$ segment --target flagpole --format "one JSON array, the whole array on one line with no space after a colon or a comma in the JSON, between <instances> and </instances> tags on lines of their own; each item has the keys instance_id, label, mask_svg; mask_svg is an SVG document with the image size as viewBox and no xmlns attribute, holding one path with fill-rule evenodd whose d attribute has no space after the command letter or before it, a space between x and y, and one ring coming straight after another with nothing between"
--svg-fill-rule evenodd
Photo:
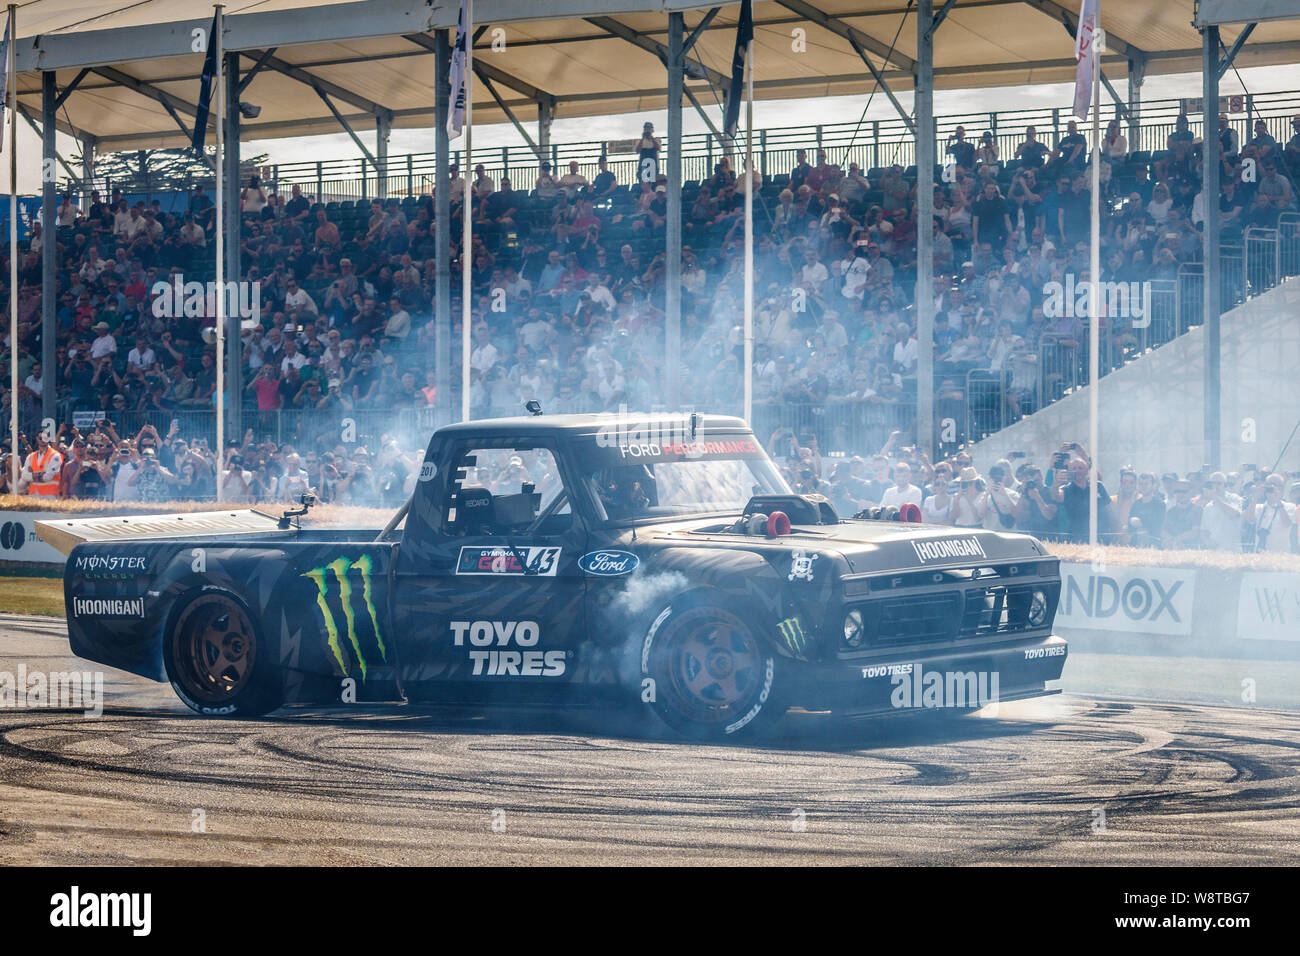
<instances>
[{"instance_id":1,"label":"flagpole","mask_svg":"<svg viewBox=\"0 0 1300 956\"><path fill-rule=\"evenodd\" d=\"M473 0L465 0L465 67L463 85L464 96L465 166L463 173L462 238L461 262L462 268L462 422L470 419L470 372L472 300L471 295L472 247L472 148Z\"/></svg>"},{"instance_id":2,"label":"flagpole","mask_svg":"<svg viewBox=\"0 0 1300 956\"><path fill-rule=\"evenodd\" d=\"M10 492L16 493L21 468L19 439L18 318L18 267L17 144L15 18L17 5L10 3L8 7L7 44L7 121L9 125L10 172L10 207L9 211L10 231L10 344L9 355L11 378L11 437L12 443ZM52 243L52 237L44 237L47 247ZM54 382L54 376L46 369L50 381Z\"/></svg>"},{"instance_id":3,"label":"flagpole","mask_svg":"<svg viewBox=\"0 0 1300 956\"><path fill-rule=\"evenodd\" d=\"M1089 469L1089 534L1090 546L1095 549L1098 545L1098 476L1097 457L1099 453L1099 400L1100 306L1100 166L1101 160L1100 115L1101 110L1100 87L1100 3L1098 3L1091 44L1092 74L1092 135L1093 157L1091 175L1091 211L1089 317L1089 382Z\"/></svg>"},{"instance_id":4,"label":"flagpole","mask_svg":"<svg viewBox=\"0 0 1300 956\"><path fill-rule=\"evenodd\" d=\"M224 277L224 125L226 105L223 77L223 59L222 42L224 6L216 3L216 28L210 42L215 44L215 81L217 94L215 171L216 175L215 199L216 313L216 380L217 396L216 419L217 468L216 479L216 500L219 505L223 497L223 474L225 466L224 440L225 436L224 353L225 298Z\"/></svg>"},{"instance_id":5,"label":"flagpole","mask_svg":"<svg viewBox=\"0 0 1300 956\"><path fill-rule=\"evenodd\" d=\"M753 210L754 170L753 141L754 126L753 119L753 70L754 42L751 38L746 50L746 103L745 210L744 305L744 416L745 422L752 422L753 386L753 323L754 301L754 247Z\"/></svg>"}]
</instances>

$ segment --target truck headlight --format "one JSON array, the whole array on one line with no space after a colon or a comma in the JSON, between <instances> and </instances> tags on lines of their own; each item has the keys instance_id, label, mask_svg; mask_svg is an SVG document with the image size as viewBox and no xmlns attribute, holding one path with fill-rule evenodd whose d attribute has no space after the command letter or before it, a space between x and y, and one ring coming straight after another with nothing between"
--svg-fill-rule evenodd
<instances>
[{"instance_id":1,"label":"truck headlight","mask_svg":"<svg viewBox=\"0 0 1300 956\"><path fill-rule=\"evenodd\" d=\"M1033 627L1041 627L1045 623L1048 612L1048 602L1047 595L1041 590L1036 590L1032 592L1030 605L1027 617L1029 625Z\"/></svg>"},{"instance_id":2,"label":"truck headlight","mask_svg":"<svg viewBox=\"0 0 1300 956\"><path fill-rule=\"evenodd\" d=\"M866 636L864 622L861 612L855 609L848 612L845 616L843 626L843 638L845 645L851 648L857 648L863 645Z\"/></svg>"}]
</instances>

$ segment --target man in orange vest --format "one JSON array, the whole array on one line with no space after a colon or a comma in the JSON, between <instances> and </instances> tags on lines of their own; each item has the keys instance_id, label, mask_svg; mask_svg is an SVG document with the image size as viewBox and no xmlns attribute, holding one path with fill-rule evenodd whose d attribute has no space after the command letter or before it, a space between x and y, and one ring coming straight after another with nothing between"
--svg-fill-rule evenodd
<instances>
[{"instance_id":1,"label":"man in orange vest","mask_svg":"<svg viewBox=\"0 0 1300 956\"><path fill-rule=\"evenodd\" d=\"M29 455L21 477L27 484L27 493L34 495L58 496L63 462L63 457L50 443L42 432L37 438L37 450Z\"/></svg>"}]
</instances>

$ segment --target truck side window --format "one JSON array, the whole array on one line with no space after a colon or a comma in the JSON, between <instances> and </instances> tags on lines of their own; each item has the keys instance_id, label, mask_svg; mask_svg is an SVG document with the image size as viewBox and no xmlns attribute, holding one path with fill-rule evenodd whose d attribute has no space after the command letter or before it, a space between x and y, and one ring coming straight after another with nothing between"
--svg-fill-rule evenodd
<instances>
[{"instance_id":1,"label":"truck side window","mask_svg":"<svg viewBox=\"0 0 1300 956\"><path fill-rule=\"evenodd\" d=\"M458 458L450 476L444 530L451 535L505 534L521 532L550 507L564 490L557 463L550 449L530 447L467 448ZM567 495L537 530L538 535L563 533L571 528L574 516Z\"/></svg>"}]
</instances>

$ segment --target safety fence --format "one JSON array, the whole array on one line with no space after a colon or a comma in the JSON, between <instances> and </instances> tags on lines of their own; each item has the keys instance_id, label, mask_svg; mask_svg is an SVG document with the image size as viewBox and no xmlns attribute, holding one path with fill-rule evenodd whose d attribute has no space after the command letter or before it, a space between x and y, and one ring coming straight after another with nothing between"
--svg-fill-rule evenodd
<instances>
[{"instance_id":1,"label":"safety fence","mask_svg":"<svg viewBox=\"0 0 1300 956\"><path fill-rule=\"evenodd\" d=\"M865 170L893 165L915 166L915 137L900 117L808 126L756 130L756 151L763 176L787 174L795 167L798 149L807 149L809 162L815 162L815 149L826 148L831 161L845 168L854 161ZM287 194L293 184L321 203L429 193L436 176L436 154L425 152L391 156L382 161L357 158L274 164L259 169L267 187ZM588 141L551 145L536 151L525 144L477 147L467 160L462 150L452 150L452 159L462 171L481 163L495 181L508 176L516 188L531 189L542 161L550 162L557 176L566 171L570 161L576 161L583 176L593 179L603 157L622 184L639 180L639 160L626 141ZM940 163L958 125L965 128L969 140L978 145L983 132L990 132L1003 162L1012 158L1028 127L1035 126L1041 140L1052 146L1065 131L1069 111L1061 107L945 115L936 119ZM1190 132L1200 139L1205 129L1198 102L1169 98L1142 103L1137 125L1131 125L1112 102L1114 117L1120 119L1130 152L1164 150L1179 115L1188 110ZM1253 135L1253 122L1262 119L1279 143L1289 139L1289 118L1300 111L1300 92L1275 92L1225 97L1220 105L1242 144ZM734 170L744 136L734 142L705 132L682 136L682 176L686 182L708 178L723 155L731 157ZM64 182L63 187L81 191L96 187L107 195L115 183L98 179L88 182Z\"/></svg>"},{"instance_id":2,"label":"safety fence","mask_svg":"<svg viewBox=\"0 0 1300 956\"><path fill-rule=\"evenodd\" d=\"M384 438L393 438L403 450L425 447L433 430L440 425L433 407L404 409L302 410L295 409L267 411L245 408L242 413L243 434L226 434L225 439L242 445L246 437L255 443L270 442L300 446L329 448L362 444L376 451ZM84 435L105 427L99 423L105 419L119 439L137 438L146 427L151 427L161 438L173 434L188 444L216 448L216 410L194 409L108 412L74 411L66 419Z\"/></svg>"}]
</instances>

